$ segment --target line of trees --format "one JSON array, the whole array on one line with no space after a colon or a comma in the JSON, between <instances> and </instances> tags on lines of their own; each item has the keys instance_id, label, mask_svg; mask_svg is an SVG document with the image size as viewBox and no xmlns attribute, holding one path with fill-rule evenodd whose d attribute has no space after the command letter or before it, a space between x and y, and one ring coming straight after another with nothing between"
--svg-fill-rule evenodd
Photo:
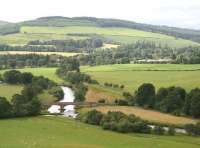
<instances>
[{"instance_id":1,"label":"line of trees","mask_svg":"<svg viewBox=\"0 0 200 148\"><path fill-rule=\"evenodd\" d=\"M149 108L161 111L167 113L171 113L175 115L186 115L198 118L200 117L200 89L196 88L192 90L188 93L183 88L179 87L175 87L161 88L156 92L154 85L150 83L143 83L137 90L133 96L129 93L125 93L123 94L126 99L128 105L137 105L145 108Z\"/></svg>"},{"instance_id":2,"label":"line of trees","mask_svg":"<svg viewBox=\"0 0 200 148\"><path fill-rule=\"evenodd\" d=\"M63 63L67 63L69 58L70 59L72 58L70 57L66 57L55 55L48 55L44 56L44 55L33 54L30 54L26 55L0 55L0 69L13 69L17 68L32 67L58 67L62 65Z\"/></svg>"},{"instance_id":3,"label":"line of trees","mask_svg":"<svg viewBox=\"0 0 200 148\"><path fill-rule=\"evenodd\" d=\"M87 48L85 49L92 48L98 48L103 46L103 41L101 39L97 38L89 38L91 39L79 40L70 39L68 40L57 40L45 41L41 41L39 40L31 41L27 44L30 45L54 45L52 46L56 47L56 51L73 51L78 50L82 48Z\"/></svg>"},{"instance_id":4,"label":"line of trees","mask_svg":"<svg viewBox=\"0 0 200 148\"><path fill-rule=\"evenodd\" d=\"M104 114L96 110L92 110L85 113L79 114L80 115L76 118L82 122L89 124L101 126L103 130L109 130L118 132L123 133L142 133L149 134L151 133L159 135L163 135L165 134L170 135L174 135L175 133L175 128L172 126L171 125L167 131L166 131L162 125L157 125L153 128L151 127L147 121L145 121L138 117L132 114L131 115L127 115L121 112L113 112L109 111L108 113Z\"/></svg>"}]
</instances>

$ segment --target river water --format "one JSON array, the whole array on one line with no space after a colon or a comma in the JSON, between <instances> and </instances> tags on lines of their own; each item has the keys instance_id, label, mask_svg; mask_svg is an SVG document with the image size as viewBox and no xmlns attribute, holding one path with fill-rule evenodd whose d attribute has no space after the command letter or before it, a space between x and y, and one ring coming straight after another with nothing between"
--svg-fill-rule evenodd
<instances>
[{"instance_id":1,"label":"river water","mask_svg":"<svg viewBox=\"0 0 200 148\"><path fill-rule=\"evenodd\" d=\"M59 102L74 102L75 98L74 93L71 88L67 87L61 87L64 93L64 98ZM65 106L64 110L65 108L65 110L63 114L63 116L75 118L77 115L75 111L75 105L68 105L66 106ZM54 114L60 113L60 106L58 105L52 105L48 110L49 113Z\"/></svg>"}]
</instances>

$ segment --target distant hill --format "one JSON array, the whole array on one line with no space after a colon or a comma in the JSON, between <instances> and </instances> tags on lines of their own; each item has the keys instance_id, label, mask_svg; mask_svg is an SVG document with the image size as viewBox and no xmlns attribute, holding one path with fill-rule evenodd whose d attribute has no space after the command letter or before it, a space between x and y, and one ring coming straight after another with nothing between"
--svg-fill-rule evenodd
<instances>
[{"instance_id":1,"label":"distant hill","mask_svg":"<svg viewBox=\"0 0 200 148\"><path fill-rule=\"evenodd\" d=\"M130 21L121 20L117 19L106 19L102 18L86 17L75 17L71 18L58 16L51 16L49 17L42 17L35 20L23 22L21 23L22 25L35 26L54 26L58 27L69 26L89 26L108 27L119 27L136 29L150 32L159 33L160 33L177 37L194 41L199 42L200 42L200 30L196 30L179 28L164 26L159 26L146 24L138 23Z\"/></svg>"},{"instance_id":2,"label":"distant hill","mask_svg":"<svg viewBox=\"0 0 200 148\"><path fill-rule=\"evenodd\" d=\"M135 29L150 32L163 34L185 39L194 41L200 43L200 30L196 30L179 28L163 26L158 26L133 22L129 21L122 20L116 19L106 19L102 18L86 17L71 17L73 18L58 16L51 16L47 17L43 17L33 20L21 22L16 24L12 24L6 25L2 22L4 25L0 25L0 34L3 35L7 34L20 32L20 27L23 26L49 26L54 27L75 26L93 26L105 28L108 27L118 27Z\"/></svg>"}]
</instances>

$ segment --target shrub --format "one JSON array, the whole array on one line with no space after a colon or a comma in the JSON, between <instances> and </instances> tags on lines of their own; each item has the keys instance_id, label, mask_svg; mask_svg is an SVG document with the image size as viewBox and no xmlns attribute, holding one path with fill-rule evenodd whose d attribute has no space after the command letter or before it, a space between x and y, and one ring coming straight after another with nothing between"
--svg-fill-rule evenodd
<instances>
[{"instance_id":1,"label":"shrub","mask_svg":"<svg viewBox=\"0 0 200 148\"><path fill-rule=\"evenodd\" d=\"M171 125L168 129L167 134L173 136L171 135L175 135L175 128L172 126Z\"/></svg>"},{"instance_id":2,"label":"shrub","mask_svg":"<svg viewBox=\"0 0 200 148\"><path fill-rule=\"evenodd\" d=\"M62 99L63 99L64 95L64 93L61 87L55 87L51 88L52 89L48 92L51 94L58 99L56 100L59 101Z\"/></svg>"},{"instance_id":3,"label":"shrub","mask_svg":"<svg viewBox=\"0 0 200 148\"><path fill-rule=\"evenodd\" d=\"M101 103L103 104L107 101L105 99L101 99L97 101L99 102L97 103Z\"/></svg>"},{"instance_id":4,"label":"shrub","mask_svg":"<svg viewBox=\"0 0 200 148\"><path fill-rule=\"evenodd\" d=\"M165 131L165 130L162 126L156 125L158 126L155 126L153 130L154 134L160 135L164 135Z\"/></svg>"},{"instance_id":5,"label":"shrub","mask_svg":"<svg viewBox=\"0 0 200 148\"><path fill-rule=\"evenodd\" d=\"M185 127L185 129L189 135L198 136L200 135L200 123L195 124L197 125L193 124L187 124Z\"/></svg>"},{"instance_id":6,"label":"shrub","mask_svg":"<svg viewBox=\"0 0 200 148\"><path fill-rule=\"evenodd\" d=\"M100 125L101 119L102 121L103 114L100 112L96 110L92 110L92 111L87 112L82 118L81 120L86 123L94 125Z\"/></svg>"},{"instance_id":7,"label":"shrub","mask_svg":"<svg viewBox=\"0 0 200 148\"><path fill-rule=\"evenodd\" d=\"M0 97L0 118L7 118L12 116L12 107L10 103L8 102L6 98L2 97Z\"/></svg>"},{"instance_id":8,"label":"shrub","mask_svg":"<svg viewBox=\"0 0 200 148\"><path fill-rule=\"evenodd\" d=\"M121 100L115 100L115 103L120 106L127 106L128 104L129 103L125 100L119 99Z\"/></svg>"}]
</instances>

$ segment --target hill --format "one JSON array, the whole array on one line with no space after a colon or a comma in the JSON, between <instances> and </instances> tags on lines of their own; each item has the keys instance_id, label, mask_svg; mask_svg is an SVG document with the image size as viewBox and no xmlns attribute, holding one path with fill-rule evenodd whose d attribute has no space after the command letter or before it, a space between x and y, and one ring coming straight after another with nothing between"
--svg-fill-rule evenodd
<instances>
[{"instance_id":1,"label":"hill","mask_svg":"<svg viewBox=\"0 0 200 148\"><path fill-rule=\"evenodd\" d=\"M195 46L200 46L195 42L200 42L200 31L196 30L176 28L164 26L155 26L146 24L136 23L134 22L115 19L108 19L88 17L72 17L72 18L57 16L50 17L44 17L33 20L21 22L19 23L0 26L0 35L6 35L11 34L8 36L0 36L1 43L11 44L15 45L16 44L25 44L32 39L33 40L40 39L44 40L48 40L50 35L50 39L67 39L72 37L66 34L60 34L55 31L54 34L57 37L52 37L52 34L48 34L52 32L52 28L57 28L57 30L64 30L68 27L81 27L73 32L65 31L62 33L67 33L78 34L83 32L81 31L85 29L83 27L90 28L90 30L96 29L92 32L82 31L86 33L98 34L103 35L110 40L123 43L132 43L139 40L146 40L164 44L169 43L173 48L175 44L180 45L176 47ZM106 30L109 30L119 32L119 30L122 30L120 34L106 33L104 32L110 32ZM24 33L20 32L21 30L25 31L24 26L28 26L28 31ZM43 32L39 31L38 28L42 28ZM132 32L132 34L125 34L128 32ZM73 37L81 37L77 35ZM100 30L99 33L95 31ZM37 34L30 34L35 33ZM171 40L168 39L171 38Z\"/></svg>"},{"instance_id":2,"label":"hill","mask_svg":"<svg viewBox=\"0 0 200 148\"><path fill-rule=\"evenodd\" d=\"M22 118L5 120L1 120L0 123L1 124L0 129L1 133L0 138L1 147L6 148L26 148L28 147L33 148L37 147L38 148L58 148L56 147L63 148L67 147L76 148L107 148L105 147L114 148L122 148L120 147L129 148L155 148L155 144L157 148L169 148L167 147L176 148L198 148L200 144L200 140L199 138L184 136L159 136L153 135L131 134L121 134L103 130L95 126L88 125L64 118L60 117L41 117L26 118Z\"/></svg>"},{"instance_id":3,"label":"hill","mask_svg":"<svg viewBox=\"0 0 200 148\"><path fill-rule=\"evenodd\" d=\"M151 32L160 33L173 36L191 40L200 42L200 32L199 30L195 30L189 29L179 28L164 26L159 26L146 24L138 23L130 21L121 20L117 19L106 19L102 18L86 17L72 17L72 18L57 16L52 16L48 17L42 17L35 20L23 22L22 24L24 25L37 26L54 26L58 27L67 26L76 26L74 25L81 26L87 26L108 27L118 27L136 29Z\"/></svg>"}]
</instances>

